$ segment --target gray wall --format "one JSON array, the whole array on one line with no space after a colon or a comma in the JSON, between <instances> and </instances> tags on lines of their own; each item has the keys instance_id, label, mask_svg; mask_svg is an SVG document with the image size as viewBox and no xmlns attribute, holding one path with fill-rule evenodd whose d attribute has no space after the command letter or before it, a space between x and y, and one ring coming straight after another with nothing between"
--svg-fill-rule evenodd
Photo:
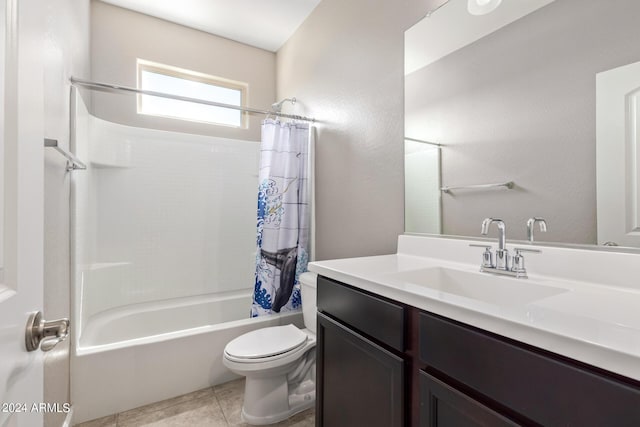
<instances>
[{"instance_id":1,"label":"gray wall","mask_svg":"<svg viewBox=\"0 0 640 427\"><path fill-rule=\"evenodd\" d=\"M136 59L138 58L196 71L220 77L249 83L248 106L266 109L276 100L276 59L274 53L246 45L98 1L91 1L91 80L136 87ZM123 95L94 93L91 109L93 114L103 119L134 126L249 140L259 140L262 115L250 115L249 130L137 114L135 95Z\"/></svg>"},{"instance_id":2,"label":"gray wall","mask_svg":"<svg viewBox=\"0 0 640 427\"><path fill-rule=\"evenodd\" d=\"M89 0L51 0L43 3L46 8L44 89L45 137L57 139L66 150L69 146L69 76L89 74ZM70 316L69 208L70 182L72 175L65 170L66 162L61 155L51 149L46 149L44 171L44 232L44 313L46 320ZM44 402L70 403L69 376L69 349L71 340L69 339L44 355ZM58 427L63 423L66 413L44 413L45 426Z\"/></svg>"},{"instance_id":3,"label":"gray wall","mask_svg":"<svg viewBox=\"0 0 640 427\"><path fill-rule=\"evenodd\" d=\"M518 187L513 191L467 192L443 196L443 234L478 236L481 219L490 216L500 217L507 221L509 238L525 239L525 220L533 215L546 217L550 232L539 236L541 240L596 244L595 105L595 73L640 60L640 26L636 23L640 12L640 3L635 0L617 0L613 2L586 2L579 0L557 0L551 4L488 36L406 77L407 131L419 138L437 128L442 137L442 180L444 185L478 184L514 180Z\"/></svg>"},{"instance_id":4,"label":"gray wall","mask_svg":"<svg viewBox=\"0 0 640 427\"><path fill-rule=\"evenodd\" d=\"M397 237L404 230L403 135L403 89L404 31L420 19L435 1L420 0L384 1L352 0L323 0L292 37L277 53L278 97L296 96L300 102L294 111L317 117L316 176L316 258L321 259L395 253Z\"/></svg>"}]
</instances>

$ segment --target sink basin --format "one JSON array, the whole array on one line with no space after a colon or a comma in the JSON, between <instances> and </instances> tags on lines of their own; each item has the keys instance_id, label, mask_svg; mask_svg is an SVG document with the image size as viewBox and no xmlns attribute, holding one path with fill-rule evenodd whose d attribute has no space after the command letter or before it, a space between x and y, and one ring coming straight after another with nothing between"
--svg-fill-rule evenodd
<instances>
[{"instance_id":1,"label":"sink basin","mask_svg":"<svg viewBox=\"0 0 640 427\"><path fill-rule=\"evenodd\" d=\"M441 267L434 267L389 274L388 277L391 281L415 291L423 291L420 293L438 292L435 296L441 299L446 299L446 294L452 294L457 296L502 306L521 305L562 293L568 291L562 288L538 284L528 279L518 279L477 272L472 272Z\"/></svg>"}]
</instances>

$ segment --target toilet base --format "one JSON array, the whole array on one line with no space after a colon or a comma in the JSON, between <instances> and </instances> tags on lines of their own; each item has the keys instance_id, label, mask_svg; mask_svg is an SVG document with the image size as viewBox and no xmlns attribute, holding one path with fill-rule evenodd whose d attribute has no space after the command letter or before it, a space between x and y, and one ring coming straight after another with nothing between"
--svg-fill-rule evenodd
<instances>
[{"instance_id":1,"label":"toilet base","mask_svg":"<svg viewBox=\"0 0 640 427\"><path fill-rule=\"evenodd\" d=\"M267 425L282 421L315 405L315 383L310 380L304 381L289 394L289 386L284 377L266 378L255 379L247 378L245 388L245 396L241 414L243 421L252 425Z\"/></svg>"},{"instance_id":2,"label":"toilet base","mask_svg":"<svg viewBox=\"0 0 640 427\"><path fill-rule=\"evenodd\" d=\"M245 422L252 425L264 425L273 424L287 419L298 413L299 413L314 406L315 402L315 398L314 400L304 403L283 413L264 417L256 417L249 415L245 413L244 406L241 413L242 419Z\"/></svg>"}]
</instances>

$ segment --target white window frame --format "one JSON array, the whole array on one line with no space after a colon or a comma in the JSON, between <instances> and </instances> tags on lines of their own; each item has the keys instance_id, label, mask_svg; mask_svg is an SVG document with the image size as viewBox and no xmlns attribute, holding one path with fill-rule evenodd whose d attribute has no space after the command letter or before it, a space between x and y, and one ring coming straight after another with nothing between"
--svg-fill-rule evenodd
<instances>
[{"instance_id":1,"label":"white window frame","mask_svg":"<svg viewBox=\"0 0 640 427\"><path fill-rule=\"evenodd\" d=\"M136 62L137 70L137 87L141 90L142 72L145 71L182 79L240 91L241 95L240 107L246 107L248 102L248 83L228 79L199 72L159 63L154 62L138 58ZM146 113L142 111L143 94L138 94L137 99L137 110L138 114L148 115L156 117L161 117L194 122L205 123L220 126L244 129L248 128L248 114L245 110L240 112L241 115L240 126L236 126L213 121L206 121L168 115Z\"/></svg>"}]
</instances>

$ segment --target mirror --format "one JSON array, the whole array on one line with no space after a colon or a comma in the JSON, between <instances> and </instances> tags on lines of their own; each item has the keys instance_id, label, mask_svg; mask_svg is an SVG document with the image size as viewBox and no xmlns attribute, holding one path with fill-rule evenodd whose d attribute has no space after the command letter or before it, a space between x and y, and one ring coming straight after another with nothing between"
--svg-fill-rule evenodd
<instances>
[{"instance_id":1,"label":"mirror","mask_svg":"<svg viewBox=\"0 0 640 427\"><path fill-rule=\"evenodd\" d=\"M600 245L640 246L640 194L636 169L640 164L636 126L640 108L636 108L636 99L640 99L640 54L640 2L633 0L614 0L606 2L586 2L579 0L549 0L503 1L492 12L481 15L471 14L469 6L478 0L450 0L405 32L405 137L441 144L438 177L428 179L415 172L415 148L406 144L406 231L461 236L479 237L481 220L486 217L502 218L506 222L508 239L527 240L527 219L540 216L546 220L548 231L542 234L536 226L536 242ZM442 213L438 220L421 222L408 219L422 216L412 201L421 187L423 196ZM439 182L437 191L433 191L434 181Z\"/></svg>"}]
</instances>

